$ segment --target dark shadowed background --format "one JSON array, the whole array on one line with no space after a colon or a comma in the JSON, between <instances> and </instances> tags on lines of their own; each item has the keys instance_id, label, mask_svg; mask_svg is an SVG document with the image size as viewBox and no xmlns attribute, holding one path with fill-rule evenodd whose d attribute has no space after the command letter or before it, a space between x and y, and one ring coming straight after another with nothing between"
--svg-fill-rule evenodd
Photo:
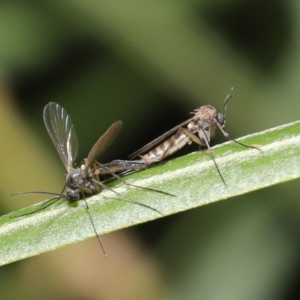
<instances>
[{"instance_id":1,"label":"dark shadowed background","mask_svg":"<svg viewBox=\"0 0 300 300\"><path fill-rule=\"evenodd\" d=\"M2 174L0 178L1 192L0 212L4 214L44 199L43 195L14 198L9 195L14 192L37 190L60 192L64 182L65 170L44 127L42 113L44 106L51 101L61 103L72 117L80 143L79 163L85 157L95 141L115 121L121 119L124 123L120 135L101 158L101 162L127 158L131 153L169 129L190 117L189 112L202 105L210 104L222 111L223 101L230 88L234 86L233 97L229 102L226 129L235 138L300 119L300 2L279 0L246 0L212 1L180 0L175 1L71 0L47 0L38 1L22 0L1 0L0 5L0 129L1 138L0 157ZM0 268L1 299L190 299L295 299L300 297L300 232L299 179L287 183L110 234L101 237L109 258L104 257L95 238ZM178 155L198 150L196 145L185 147ZM221 143L226 139L218 132L212 144Z\"/></svg>"}]
</instances>

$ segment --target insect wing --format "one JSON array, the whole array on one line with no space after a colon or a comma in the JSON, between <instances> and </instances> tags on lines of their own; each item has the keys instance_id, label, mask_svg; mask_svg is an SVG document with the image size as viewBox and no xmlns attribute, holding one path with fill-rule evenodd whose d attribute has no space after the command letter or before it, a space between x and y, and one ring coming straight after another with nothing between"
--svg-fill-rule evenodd
<instances>
[{"instance_id":1,"label":"insect wing","mask_svg":"<svg viewBox=\"0 0 300 300\"><path fill-rule=\"evenodd\" d=\"M89 153L88 157L85 162L85 170L87 170L106 149L111 143L118 134L122 126L122 121L118 121L114 123L108 128L108 129L98 140L92 148Z\"/></svg>"},{"instance_id":2,"label":"insect wing","mask_svg":"<svg viewBox=\"0 0 300 300\"><path fill-rule=\"evenodd\" d=\"M69 171L72 169L73 161L76 159L78 151L78 141L76 133L74 128L73 123L70 117L64 108L58 104L53 102L49 102L44 109L43 115L46 128L63 163L67 171Z\"/></svg>"},{"instance_id":3,"label":"insect wing","mask_svg":"<svg viewBox=\"0 0 300 300\"><path fill-rule=\"evenodd\" d=\"M153 149L156 146L161 143L165 140L172 134L178 130L180 128L184 126L188 123L192 121L194 118L194 117L189 119L174 127L160 136L149 143L135 152L130 155L129 158L132 159L149 151Z\"/></svg>"}]
</instances>

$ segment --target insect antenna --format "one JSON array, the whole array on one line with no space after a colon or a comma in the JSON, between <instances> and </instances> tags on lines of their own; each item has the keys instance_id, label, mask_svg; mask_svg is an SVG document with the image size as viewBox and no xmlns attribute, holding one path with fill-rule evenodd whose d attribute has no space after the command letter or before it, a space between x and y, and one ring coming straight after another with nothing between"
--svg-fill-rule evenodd
<instances>
[{"instance_id":1,"label":"insect antenna","mask_svg":"<svg viewBox=\"0 0 300 300\"><path fill-rule=\"evenodd\" d=\"M232 87L226 96L224 102L223 110L223 114L225 118L226 121L226 113L228 101L232 98L231 92L233 91L233 87Z\"/></svg>"},{"instance_id":2,"label":"insect antenna","mask_svg":"<svg viewBox=\"0 0 300 300\"><path fill-rule=\"evenodd\" d=\"M41 211L50 206L60 199L63 198L67 198L65 194L61 194L49 192L37 191L33 191L29 192L25 192L15 193L11 195L14 196L18 196L32 194L40 194L55 195L56 197L47 200L43 203L41 207L30 212L15 216L11 216L11 218L18 218L24 216L33 214L37 212ZM97 232L91 215L90 216L89 207L85 197L83 192L83 198L85 203L87 212L97 239L105 257L107 257L104 247Z\"/></svg>"},{"instance_id":3,"label":"insect antenna","mask_svg":"<svg viewBox=\"0 0 300 300\"><path fill-rule=\"evenodd\" d=\"M41 207L34 210L30 212L15 216L12 216L12 218L16 218L28 215L41 211L50 206L56 202L60 199L66 197L66 195L62 194L54 193L50 192L36 191L33 191L29 192L25 192L15 193L10 196L19 196L31 194L42 194L51 195L55 195L56 197L46 200L41 206Z\"/></svg>"},{"instance_id":4,"label":"insect antenna","mask_svg":"<svg viewBox=\"0 0 300 300\"><path fill-rule=\"evenodd\" d=\"M257 147L249 145L244 144L230 137L229 133L224 130L224 128L226 121L226 113L228 101L232 98L231 92L233 91L233 86L230 90L230 91L226 96L224 102L223 110L223 114L225 122L224 122L223 126L218 122L216 122L217 125L223 134L227 139L232 141L244 147L249 148L255 149L261 151L259 152L263 152L262 150Z\"/></svg>"}]
</instances>

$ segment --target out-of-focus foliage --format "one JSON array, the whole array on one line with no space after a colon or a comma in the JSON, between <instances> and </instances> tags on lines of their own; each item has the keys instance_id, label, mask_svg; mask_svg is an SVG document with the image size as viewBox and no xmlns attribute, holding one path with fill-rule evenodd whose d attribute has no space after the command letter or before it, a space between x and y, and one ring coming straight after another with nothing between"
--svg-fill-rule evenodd
<instances>
[{"instance_id":1,"label":"out-of-focus foliage","mask_svg":"<svg viewBox=\"0 0 300 300\"><path fill-rule=\"evenodd\" d=\"M229 102L226 128L232 136L236 137L294 121L299 119L300 70L299 47L300 23L300 4L296 1L252 1L248 0L214 1L124 1L120 0L104 1L81 0L47 1L3 0L0 4L0 61L1 83L0 105L1 161L1 211L5 213L26 205L25 200L12 198L8 203L10 193L26 190L38 190L61 191L64 179L64 171L54 150L43 126L41 109L50 101L60 102L72 116L80 142L79 162L85 157L93 143L114 120L123 119L124 129L102 160L125 157L139 147L189 117L189 112L195 108L208 103L221 110L224 98L230 87L234 86L234 98ZM245 196L198 209L142 227L144 244L131 232L126 231L103 237L110 258L104 259L95 241L85 242L0 269L1 294L6 299L75 298L110 299L182 299L293 299L298 295L299 227L298 184L294 181ZM222 138L217 136L215 143L221 142Z\"/></svg>"}]
</instances>

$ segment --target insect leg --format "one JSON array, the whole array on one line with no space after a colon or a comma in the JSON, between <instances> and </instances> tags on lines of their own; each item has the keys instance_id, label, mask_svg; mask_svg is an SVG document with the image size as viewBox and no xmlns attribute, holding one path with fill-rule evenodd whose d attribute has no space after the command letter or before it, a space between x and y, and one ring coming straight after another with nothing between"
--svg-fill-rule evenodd
<instances>
[{"instance_id":1,"label":"insect leg","mask_svg":"<svg viewBox=\"0 0 300 300\"><path fill-rule=\"evenodd\" d=\"M93 180L93 182L97 184L103 188L103 189L107 189L112 192L121 197L121 200L127 202L136 204L152 210L163 216L163 214L158 210L145 204L138 202L126 197L127 196L121 195L121 194L117 192L113 189L107 186L101 182L99 181Z\"/></svg>"},{"instance_id":2,"label":"insect leg","mask_svg":"<svg viewBox=\"0 0 300 300\"><path fill-rule=\"evenodd\" d=\"M227 133L217 121L216 123L217 125L223 134L227 139L232 141L244 147L249 148L255 149L261 152L263 152L262 150L257 147L248 145L242 143L237 141L237 140L231 138L228 132Z\"/></svg>"}]
</instances>

